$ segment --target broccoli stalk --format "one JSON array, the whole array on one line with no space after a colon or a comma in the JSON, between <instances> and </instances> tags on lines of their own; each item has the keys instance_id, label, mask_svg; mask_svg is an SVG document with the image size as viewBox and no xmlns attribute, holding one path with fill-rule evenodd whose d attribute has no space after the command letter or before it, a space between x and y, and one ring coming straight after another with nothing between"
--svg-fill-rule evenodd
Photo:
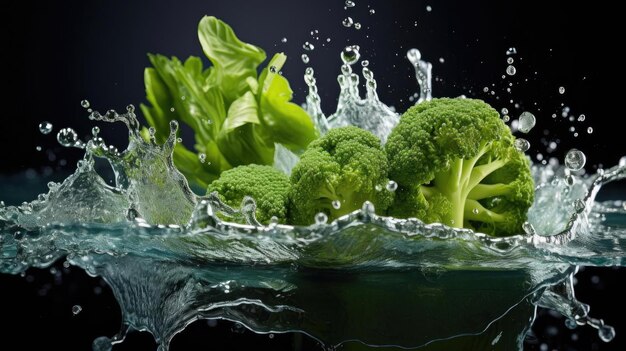
<instances>
[{"instance_id":1,"label":"broccoli stalk","mask_svg":"<svg viewBox=\"0 0 626 351\"><path fill-rule=\"evenodd\" d=\"M390 164L390 177L399 183L401 192L390 209L390 214L402 217L418 217L427 222L439 222L450 226L470 228L494 235L512 235L520 232L528 208L532 203L534 191L529 164L523 153L514 148L512 135L495 110L481 100L463 99L437 99L413 107L402 116L399 124L390 136L386 149Z\"/></svg>"}]
</instances>

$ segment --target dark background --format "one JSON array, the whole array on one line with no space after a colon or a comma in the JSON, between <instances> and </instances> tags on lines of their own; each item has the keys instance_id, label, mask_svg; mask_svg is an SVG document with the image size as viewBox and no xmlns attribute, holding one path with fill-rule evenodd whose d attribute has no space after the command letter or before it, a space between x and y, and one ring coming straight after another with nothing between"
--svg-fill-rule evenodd
<instances>
[{"instance_id":1,"label":"dark background","mask_svg":"<svg viewBox=\"0 0 626 351\"><path fill-rule=\"evenodd\" d=\"M143 69L148 63L146 52L184 57L202 54L196 35L197 22L205 14L215 15L230 24L241 39L264 48L269 56L282 50L290 57L283 71L295 91L295 102L304 101L302 45L307 40L315 45L309 65L314 66L325 113L332 114L338 92L335 76L340 72L339 52L347 44L359 44L377 78L381 100L403 112L411 103L408 98L417 90L413 70L404 56L409 47L419 47L423 58L433 63L434 96L483 97L497 109L508 108L513 119L526 109L537 116L538 124L526 137L532 145L528 155L561 158L572 146L586 152L588 172L602 165L611 167L625 154L621 87L624 77L620 55L615 51L622 41L618 36L619 14L616 5L580 3L565 1L540 2L530 1L356 1L356 7L345 10L343 1L156 1L136 2L117 0L37 2L36 1L2 2L0 26L3 94L1 100L0 173L9 181L27 184L28 178L39 174L61 181L83 153L59 147L54 136L60 128L72 126L84 138L93 126L79 102L85 98L99 111L144 102ZM108 289L75 269L62 276L66 284L56 285L57 278L45 271L30 270L26 278L0 275L1 318L12 327L0 331L3 341L16 340L25 350L54 345L67 350L86 350L95 336L114 334L119 324L119 311ZM548 332L542 322L562 326L562 321L549 316L541 318L536 329L540 342L529 342L526 348L539 350L543 341L550 349L621 350L626 327L616 307L626 291L616 283L626 278L625 269L588 269L579 274L578 297L592 306L592 314L617 327L618 336L613 343L602 344L590 328L579 328L576 341L568 331ZM291 338L278 336L272 339L237 330L223 322L212 328L198 322L174 340L173 349L200 349L207 345L224 345L222 349L238 349L250 345L289 349ZM121 126L101 125L103 138L123 146L126 133ZM135 350L154 349L149 337L132 336L127 348ZM514 46L516 75L503 77L507 65L505 51ZM565 105L576 118L585 113L585 122L570 122L560 114ZM53 122L54 132L43 136L36 126L43 120ZM350 15L363 29L344 28L340 21ZM0 198L6 202L29 201L0 191ZM548 154L544 143L558 141L557 150ZM80 303L85 310L73 318L71 306ZM17 338L17 331L28 331L30 338ZM579 134L576 138L568 129L573 126ZM600 277L600 283L590 283L594 276ZM33 197L44 189L34 187ZM566 87L564 95L557 92L560 86Z\"/></svg>"}]
</instances>

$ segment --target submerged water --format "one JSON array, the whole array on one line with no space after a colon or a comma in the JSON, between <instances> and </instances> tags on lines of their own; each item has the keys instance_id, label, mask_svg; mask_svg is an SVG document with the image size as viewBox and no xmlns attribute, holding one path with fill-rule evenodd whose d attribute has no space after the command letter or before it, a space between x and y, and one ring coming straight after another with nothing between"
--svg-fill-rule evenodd
<instances>
[{"instance_id":1,"label":"submerged water","mask_svg":"<svg viewBox=\"0 0 626 351\"><path fill-rule=\"evenodd\" d=\"M596 195L605 183L626 179L626 165L621 165L587 176L571 176L568 169L553 163L532 168L537 186L536 199L522 232L514 237L494 238L468 230L375 215L373 205L365 203L362 209L329 223L321 215L312 226L296 227L274 223L260 224L254 216L254 201L236 209L223 205L215 195L196 196L173 164L171 154L177 141L177 123L170 124L171 134L163 146L142 138L132 106L125 114L92 112L90 119L127 124L130 144L122 153L105 143L94 129L93 138L86 142L78 140L72 130L63 130L58 137L61 144L86 149L75 173L60 184L49 183L49 191L34 201L17 206L0 206L0 272L18 274L31 267L46 267L62 257L91 274L101 276L110 285L122 309L123 323L120 334L95 339L94 350L108 350L131 330L149 330L164 351L173 337L190 323L201 318L218 318L236 321L259 333L303 332L331 348L346 343L355 349L372 346L426 347L436 349L453 349L469 344L480 350L494 345L502 349L520 348L533 319L536 306L550 307L566 316L572 325L588 325L598 329L601 340L610 341L616 331L589 315L589 307L575 300L571 278L577 265L626 265L626 201L595 202ZM367 95L363 100L358 93L358 77L350 68L358 59L358 48L351 47L342 53L343 64L339 82L343 86L336 113L327 119L321 112L312 69L304 75L310 90L307 107L322 129L353 123L375 131L384 140L399 116L377 98L373 73L364 67ZM420 60L419 52L408 52L422 85L422 100L430 99L430 66ZM95 157L108 159L115 174L115 186L108 185L94 169ZM234 224L219 220L218 211L229 216L240 211L250 224ZM285 169L295 160L285 160Z\"/></svg>"}]
</instances>

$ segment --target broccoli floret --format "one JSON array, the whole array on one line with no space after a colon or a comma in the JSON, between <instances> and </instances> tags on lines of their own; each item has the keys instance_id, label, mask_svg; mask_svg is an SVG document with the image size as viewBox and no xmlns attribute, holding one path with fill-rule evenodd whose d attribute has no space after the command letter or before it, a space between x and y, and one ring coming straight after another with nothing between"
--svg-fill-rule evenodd
<instances>
[{"instance_id":1,"label":"broccoli floret","mask_svg":"<svg viewBox=\"0 0 626 351\"><path fill-rule=\"evenodd\" d=\"M455 99L442 98L416 105L403 114L398 125L392 132L385 147L389 161L389 176L400 185L395 201L388 213L398 216L420 218L426 222L439 222L450 226L471 228L495 236L519 234L528 209L533 201L534 189L529 162L523 153L514 148L514 138L509 129L499 117L498 112L481 100L459 98Z\"/></svg>"},{"instance_id":2,"label":"broccoli floret","mask_svg":"<svg viewBox=\"0 0 626 351\"><path fill-rule=\"evenodd\" d=\"M256 217L259 222L264 223L268 223L273 216L278 218L279 223L285 223L286 219L288 197L290 188L290 184L288 176L270 166L251 164L249 165L239 166L222 172L219 178L211 183L208 187L207 194L217 191L221 200L225 202L226 204L235 208L239 208L245 196L251 196L256 202ZM244 222L243 218L235 218L235 221Z\"/></svg>"},{"instance_id":3,"label":"broccoli floret","mask_svg":"<svg viewBox=\"0 0 626 351\"><path fill-rule=\"evenodd\" d=\"M292 185L289 217L293 224L311 224L316 213L323 212L332 220L362 207L365 201L372 201L378 213L383 213L392 202L393 196L385 187L389 180L387 176L388 168L387 158L381 146L381 141L370 132L353 126L332 129L324 136L310 143L297 165L292 169L291 180Z\"/></svg>"}]
</instances>

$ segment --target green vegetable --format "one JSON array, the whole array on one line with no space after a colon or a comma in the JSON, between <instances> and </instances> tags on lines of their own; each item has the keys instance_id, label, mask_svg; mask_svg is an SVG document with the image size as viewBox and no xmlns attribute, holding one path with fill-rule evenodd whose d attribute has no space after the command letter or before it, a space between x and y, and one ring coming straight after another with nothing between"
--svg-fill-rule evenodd
<instances>
[{"instance_id":1,"label":"green vegetable","mask_svg":"<svg viewBox=\"0 0 626 351\"><path fill-rule=\"evenodd\" d=\"M418 217L427 222L437 222L456 227L465 227L496 236L519 234L528 209L533 202L534 188L528 161L522 152L518 151L513 145L514 139L509 129L501 120L497 112L481 100L442 98L416 105L403 114L398 125L392 132L385 147L388 156L390 169L389 176L400 185L395 203L390 207L389 214L400 217Z\"/></svg>"},{"instance_id":2,"label":"green vegetable","mask_svg":"<svg viewBox=\"0 0 626 351\"><path fill-rule=\"evenodd\" d=\"M331 220L360 208L365 201L371 201L379 212L384 212L393 200L393 193L386 190L388 165L387 160L379 139L371 133L353 126L332 129L324 136L312 142L302 155L300 161L292 170L291 179L292 186L289 217L293 224L309 224L313 222L314 215L320 212L326 213ZM333 201L341 207L333 206Z\"/></svg>"},{"instance_id":3,"label":"green vegetable","mask_svg":"<svg viewBox=\"0 0 626 351\"><path fill-rule=\"evenodd\" d=\"M280 223L285 223L286 217L288 197L290 189L290 184L288 176L270 166L251 164L252 165L239 166L225 171L221 174L220 178L212 182L208 187L207 194L217 191L220 199L230 206L235 208L239 208L245 196L249 196L256 200L256 217L259 222L267 224L273 216L277 217ZM242 218L236 218L237 221L244 222Z\"/></svg>"},{"instance_id":4,"label":"green vegetable","mask_svg":"<svg viewBox=\"0 0 626 351\"><path fill-rule=\"evenodd\" d=\"M191 56L184 63L174 57L170 59L161 55L148 55L153 67L146 68L144 76L148 104L140 106L148 123L156 129L156 141L163 143L169 134L169 121L178 120L189 126L194 133L194 150L190 151L181 143L177 144L174 151L174 163L191 183L203 189L222 172L235 166L254 163L272 165L276 142L299 154L318 135L310 117L302 108L291 102L292 92L286 79L278 73L287 59L282 52L275 55L258 76L257 69L266 58L265 52L260 48L240 41L228 25L214 17L207 16L201 20L198 29L198 36L204 52L213 65L205 69L200 58ZM200 162L199 154L206 154L206 162Z\"/></svg>"}]
</instances>

